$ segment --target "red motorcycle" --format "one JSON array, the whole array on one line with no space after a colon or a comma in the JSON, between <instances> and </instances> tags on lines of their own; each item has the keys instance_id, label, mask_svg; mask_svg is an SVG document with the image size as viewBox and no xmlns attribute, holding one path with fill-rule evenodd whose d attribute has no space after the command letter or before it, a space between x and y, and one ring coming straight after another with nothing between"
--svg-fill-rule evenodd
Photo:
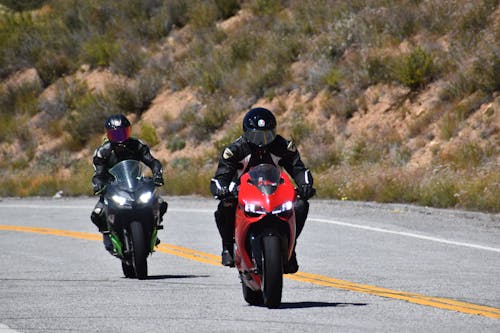
<instances>
[{"instance_id":1,"label":"red motorcycle","mask_svg":"<svg viewBox=\"0 0 500 333\"><path fill-rule=\"evenodd\" d=\"M296 198L295 189L288 175L280 169L270 164L260 164L241 176L239 188L235 222L235 265L239 272L245 301L252 305L264 305L270 308L276 308L281 304L284 265L288 262L294 248L296 227L294 207Z\"/></svg>"}]
</instances>

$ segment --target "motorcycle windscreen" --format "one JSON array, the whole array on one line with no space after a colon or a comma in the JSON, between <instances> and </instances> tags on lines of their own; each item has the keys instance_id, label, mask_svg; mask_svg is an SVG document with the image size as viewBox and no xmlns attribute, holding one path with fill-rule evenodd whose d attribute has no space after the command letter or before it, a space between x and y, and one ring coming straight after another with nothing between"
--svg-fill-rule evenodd
<instances>
[{"instance_id":1,"label":"motorcycle windscreen","mask_svg":"<svg viewBox=\"0 0 500 333\"><path fill-rule=\"evenodd\" d=\"M116 182L120 184L121 186L125 186L130 189L136 187L138 182L144 175L144 165L140 162L136 160L125 160L118 163L112 167L109 171L114 177Z\"/></svg>"},{"instance_id":2,"label":"motorcycle windscreen","mask_svg":"<svg viewBox=\"0 0 500 333\"><path fill-rule=\"evenodd\" d=\"M280 183L284 182L283 181L280 170L276 167L272 165L268 164L262 164L252 168L249 172L249 182L253 185L257 187L261 192L267 195L273 194L277 189Z\"/></svg>"}]
</instances>

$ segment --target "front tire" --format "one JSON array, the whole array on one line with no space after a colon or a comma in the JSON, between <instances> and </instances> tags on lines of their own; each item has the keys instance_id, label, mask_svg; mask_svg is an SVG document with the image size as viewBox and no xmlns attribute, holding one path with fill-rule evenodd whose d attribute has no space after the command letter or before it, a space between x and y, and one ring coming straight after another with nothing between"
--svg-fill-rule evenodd
<instances>
[{"instance_id":1,"label":"front tire","mask_svg":"<svg viewBox=\"0 0 500 333\"><path fill-rule=\"evenodd\" d=\"M281 242L279 237L271 235L263 237L263 272L262 276L263 292L263 300L265 305L269 308L277 308L281 303L283 280L283 263L281 249Z\"/></svg>"},{"instance_id":2,"label":"front tire","mask_svg":"<svg viewBox=\"0 0 500 333\"><path fill-rule=\"evenodd\" d=\"M123 273L126 278L136 278L136 274L134 268L132 264L129 264L124 261L122 261L122 269Z\"/></svg>"},{"instance_id":3,"label":"front tire","mask_svg":"<svg viewBox=\"0 0 500 333\"><path fill-rule=\"evenodd\" d=\"M139 279L146 279L148 274L147 260L148 250L148 246L146 245L144 231L143 227L141 223L137 221L133 221L130 225L131 236L132 244L132 261L135 272L136 277Z\"/></svg>"}]
</instances>

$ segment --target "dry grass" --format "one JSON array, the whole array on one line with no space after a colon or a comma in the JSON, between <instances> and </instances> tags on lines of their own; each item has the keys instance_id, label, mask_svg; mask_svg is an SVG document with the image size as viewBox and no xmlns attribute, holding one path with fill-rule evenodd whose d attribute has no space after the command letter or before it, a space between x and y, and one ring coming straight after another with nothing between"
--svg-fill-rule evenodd
<instances>
[{"instance_id":1,"label":"dry grass","mask_svg":"<svg viewBox=\"0 0 500 333\"><path fill-rule=\"evenodd\" d=\"M201 2L183 0L138 2L133 0L98 2L81 2L77 7L65 0L31 1L27 12L0 11L0 63L0 105L1 195L51 195L59 188L70 194L89 194L91 173L90 154L102 133L102 123L106 115L123 111L143 126L137 134L166 156L167 193L208 195L208 187L219 151L239 134L241 112L256 104L268 106L277 112L280 128L297 142L305 161L316 176L320 197L387 202L404 202L441 207L456 207L498 212L498 137L499 91L498 0L420 1L287 1L255 0L248 1L220 0ZM178 92L186 87L193 99L178 114L159 123L143 121L158 96L168 90ZM37 152L37 146L47 142L48 138L65 138L66 142L55 148L63 150L52 167L62 164L72 177L39 167L40 157L50 152ZM11 85L12 78L25 68L36 69L39 79L33 84ZM212 143L205 159L179 157L187 147L197 146L202 142ZM86 81L90 75L104 73L93 78L105 89L96 88ZM232 20L231 28L221 28L224 19ZM436 83L445 88L436 93L431 86ZM392 88L409 91L399 95L391 93ZM28 11L43 4L48 5L39 11ZM429 104L422 96L438 100ZM127 84L116 84L109 76Z\"/></svg>"}]
</instances>

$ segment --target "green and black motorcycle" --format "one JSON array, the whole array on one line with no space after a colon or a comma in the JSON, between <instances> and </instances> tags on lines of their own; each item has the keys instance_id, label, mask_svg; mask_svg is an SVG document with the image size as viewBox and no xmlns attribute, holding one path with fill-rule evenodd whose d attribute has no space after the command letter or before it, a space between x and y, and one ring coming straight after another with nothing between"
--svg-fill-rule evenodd
<instances>
[{"instance_id":1,"label":"green and black motorcycle","mask_svg":"<svg viewBox=\"0 0 500 333\"><path fill-rule=\"evenodd\" d=\"M124 160L113 166L109 171L114 178L107 186L104 200L107 224L113 246L113 255L121 259L123 272L126 278L146 279L148 275L147 257L153 252L157 242L157 231L164 228L160 223L160 211L159 206L161 201L152 178L145 176L146 167L142 162L135 160Z\"/></svg>"}]
</instances>

